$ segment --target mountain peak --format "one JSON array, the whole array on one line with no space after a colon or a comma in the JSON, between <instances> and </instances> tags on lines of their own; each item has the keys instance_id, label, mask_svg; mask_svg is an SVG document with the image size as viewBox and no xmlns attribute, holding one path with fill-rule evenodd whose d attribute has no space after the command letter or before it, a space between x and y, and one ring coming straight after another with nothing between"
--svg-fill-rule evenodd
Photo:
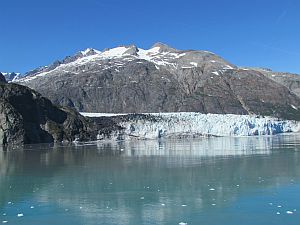
<instances>
[{"instance_id":1,"label":"mountain peak","mask_svg":"<svg viewBox=\"0 0 300 225\"><path fill-rule=\"evenodd\" d=\"M131 45L127 46L121 46L113 48L105 49L104 50L101 55L104 57L120 57L126 55L137 55L138 49L135 45Z\"/></svg>"},{"instance_id":2,"label":"mountain peak","mask_svg":"<svg viewBox=\"0 0 300 225\"><path fill-rule=\"evenodd\" d=\"M152 47L153 48L159 48L159 51L162 52L166 52L179 51L176 49L171 47L166 44L159 42L155 43Z\"/></svg>"},{"instance_id":3,"label":"mountain peak","mask_svg":"<svg viewBox=\"0 0 300 225\"><path fill-rule=\"evenodd\" d=\"M124 52L124 54L137 55L138 50L139 51L137 47L134 45L130 45L128 46L124 46L128 49Z\"/></svg>"},{"instance_id":4,"label":"mountain peak","mask_svg":"<svg viewBox=\"0 0 300 225\"><path fill-rule=\"evenodd\" d=\"M82 51L79 52L84 56L88 56L98 54L102 53L101 52L92 48L88 48Z\"/></svg>"}]
</instances>

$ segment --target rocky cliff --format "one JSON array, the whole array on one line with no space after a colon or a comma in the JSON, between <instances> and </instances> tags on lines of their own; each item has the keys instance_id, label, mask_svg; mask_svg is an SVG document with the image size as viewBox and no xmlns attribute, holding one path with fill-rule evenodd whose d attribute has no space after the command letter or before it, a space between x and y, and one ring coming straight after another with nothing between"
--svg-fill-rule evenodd
<instances>
[{"instance_id":1,"label":"rocky cliff","mask_svg":"<svg viewBox=\"0 0 300 225\"><path fill-rule=\"evenodd\" d=\"M6 80L3 74L0 72L0 83L6 83Z\"/></svg>"},{"instance_id":2,"label":"rocky cliff","mask_svg":"<svg viewBox=\"0 0 300 225\"><path fill-rule=\"evenodd\" d=\"M97 134L93 124L91 121L78 114L76 111L61 107L58 107L52 104L51 101L43 97L35 91L21 85L4 83L2 78L4 77L0 75L0 103L0 145L11 144L20 144L45 143L59 141L72 141L76 139L81 140L95 140Z\"/></svg>"}]
</instances>

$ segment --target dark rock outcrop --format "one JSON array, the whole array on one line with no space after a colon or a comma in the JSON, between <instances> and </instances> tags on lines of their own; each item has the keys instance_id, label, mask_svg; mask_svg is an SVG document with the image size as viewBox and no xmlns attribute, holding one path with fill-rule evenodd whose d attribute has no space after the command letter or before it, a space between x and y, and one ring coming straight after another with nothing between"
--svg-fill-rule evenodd
<instances>
[{"instance_id":1,"label":"dark rock outcrop","mask_svg":"<svg viewBox=\"0 0 300 225\"><path fill-rule=\"evenodd\" d=\"M12 72L10 73L2 73L2 74L5 78L7 82L11 82L21 78L23 76L19 73Z\"/></svg>"},{"instance_id":2,"label":"dark rock outcrop","mask_svg":"<svg viewBox=\"0 0 300 225\"><path fill-rule=\"evenodd\" d=\"M0 83L6 83L6 80L3 74L0 72Z\"/></svg>"},{"instance_id":3,"label":"dark rock outcrop","mask_svg":"<svg viewBox=\"0 0 300 225\"><path fill-rule=\"evenodd\" d=\"M85 118L75 111L71 109L56 106L51 103L51 101L43 97L35 91L21 85L0 83L0 145L11 144L22 144L43 143L63 141L73 141L76 139L84 141L96 139L97 131L94 126L93 122Z\"/></svg>"}]
</instances>

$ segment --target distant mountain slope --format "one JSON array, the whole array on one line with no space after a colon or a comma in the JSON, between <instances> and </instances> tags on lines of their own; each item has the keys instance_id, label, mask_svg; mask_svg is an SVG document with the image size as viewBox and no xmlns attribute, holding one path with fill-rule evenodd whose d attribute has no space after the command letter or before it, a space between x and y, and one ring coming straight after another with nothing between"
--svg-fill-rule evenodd
<instances>
[{"instance_id":1,"label":"distant mountain slope","mask_svg":"<svg viewBox=\"0 0 300 225\"><path fill-rule=\"evenodd\" d=\"M253 70L256 70L260 72L269 78L287 87L299 97L300 97L300 75L298 74L289 73L285 72L277 72L267 69L257 69L257 68Z\"/></svg>"},{"instance_id":2,"label":"distant mountain slope","mask_svg":"<svg viewBox=\"0 0 300 225\"><path fill-rule=\"evenodd\" d=\"M270 115L290 119L300 119L300 99L284 85L268 76L262 71L254 69L243 69L239 68L213 53L205 51L185 50L178 50L161 43L158 43L148 50L141 49L134 46L123 46L111 49L107 49L102 52L92 49L87 49L73 56L27 73L24 77L16 82L30 87L38 91L43 95L51 99L54 103L74 107L80 111L118 113L167 112L190 111L194 112L223 114L227 113L238 114L251 114Z\"/></svg>"},{"instance_id":3,"label":"distant mountain slope","mask_svg":"<svg viewBox=\"0 0 300 225\"><path fill-rule=\"evenodd\" d=\"M10 82L15 81L21 78L21 74L20 73L10 72L12 73L0 72L0 74L1 74L5 77L6 81Z\"/></svg>"}]
</instances>

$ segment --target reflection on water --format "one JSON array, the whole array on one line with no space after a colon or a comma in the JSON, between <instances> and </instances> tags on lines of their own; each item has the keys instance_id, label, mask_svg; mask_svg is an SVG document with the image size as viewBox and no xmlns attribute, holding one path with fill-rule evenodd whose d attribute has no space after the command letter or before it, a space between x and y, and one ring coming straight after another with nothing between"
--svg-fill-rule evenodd
<instances>
[{"instance_id":1,"label":"reflection on water","mask_svg":"<svg viewBox=\"0 0 300 225\"><path fill-rule=\"evenodd\" d=\"M36 145L17 150L5 149L0 154L0 221L7 221L11 224L41 224L41 221L48 221L47 224L177 224L184 222L191 224L242 224L279 224L295 224L299 221L300 205L299 183L300 173L300 138L296 135L281 135L283 136L230 138L209 138L193 140L177 140L143 141L112 143L113 142L92 143L88 145L65 146L59 145Z\"/></svg>"}]
</instances>

